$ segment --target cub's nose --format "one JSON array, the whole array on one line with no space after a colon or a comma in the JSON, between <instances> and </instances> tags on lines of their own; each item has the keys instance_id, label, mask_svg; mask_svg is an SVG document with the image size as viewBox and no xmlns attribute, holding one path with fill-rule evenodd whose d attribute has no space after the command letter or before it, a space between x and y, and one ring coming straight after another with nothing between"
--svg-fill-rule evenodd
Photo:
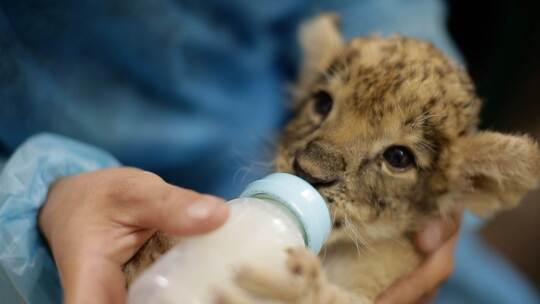
<instances>
[{"instance_id":1,"label":"cub's nose","mask_svg":"<svg viewBox=\"0 0 540 304\"><path fill-rule=\"evenodd\" d=\"M312 142L307 145L305 149L298 151L293 164L294 168L295 174L312 184L328 184L334 182L339 179L345 168L345 162L343 156L335 149L321 142Z\"/></svg>"}]
</instances>

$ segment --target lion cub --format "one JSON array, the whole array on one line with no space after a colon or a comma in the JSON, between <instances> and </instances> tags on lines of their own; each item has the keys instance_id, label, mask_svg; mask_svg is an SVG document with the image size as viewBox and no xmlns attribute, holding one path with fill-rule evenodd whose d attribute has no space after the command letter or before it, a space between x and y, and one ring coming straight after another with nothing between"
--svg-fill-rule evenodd
<instances>
[{"instance_id":1,"label":"lion cub","mask_svg":"<svg viewBox=\"0 0 540 304\"><path fill-rule=\"evenodd\" d=\"M383 38L379 37L357 38L345 43L332 16L326 15L314 19L301 28L300 39L305 52L303 67L294 95L295 116L285 129L278 149L276 163L277 170L297 174L313 184L325 198L332 213L334 226L331 236L319 259L303 249L290 250L288 264L283 271L262 270L251 264L239 271L237 276L238 290L222 290L217 297L220 303L328 303L369 303L397 278L410 271L419 263L420 258L408 237L426 216L448 216L458 209L465 208L484 214L515 206L526 192L537 186L540 175L540 152L536 143L526 136L516 136L477 130L480 103L468 74L429 43L402 37ZM176 242L160 234L153 238L126 267L128 280Z\"/></svg>"}]
</instances>

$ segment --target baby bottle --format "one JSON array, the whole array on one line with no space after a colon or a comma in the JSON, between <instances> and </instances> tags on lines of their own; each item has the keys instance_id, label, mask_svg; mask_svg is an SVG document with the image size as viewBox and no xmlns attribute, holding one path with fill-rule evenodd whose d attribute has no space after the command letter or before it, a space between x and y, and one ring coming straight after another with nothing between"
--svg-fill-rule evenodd
<instances>
[{"instance_id":1,"label":"baby bottle","mask_svg":"<svg viewBox=\"0 0 540 304\"><path fill-rule=\"evenodd\" d=\"M296 176L284 173L275 173L251 183L238 199L230 201L230 214L225 224L209 234L183 239L137 278L130 287L128 297L128 304L167 303L196 304L214 303L217 288L223 289L232 286L235 267L246 265L273 267L284 267L286 260L286 248L305 246L318 254L330 231L331 225L330 215L324 200L318 192L308 183Z\"/></svg>"}]
</instances>

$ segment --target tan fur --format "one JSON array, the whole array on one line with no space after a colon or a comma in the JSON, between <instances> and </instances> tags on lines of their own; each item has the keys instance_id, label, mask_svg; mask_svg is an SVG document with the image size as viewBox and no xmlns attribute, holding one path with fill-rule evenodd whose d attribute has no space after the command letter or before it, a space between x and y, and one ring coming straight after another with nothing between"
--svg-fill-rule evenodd
<instances>
[{"instance_id":1,"label":"tan fur","mask_svg":"<svg viewBox=\"0 0 540 304\"><path fill-rule=\"evenodd\" d=\"M134 279L144 270L147 268L167 251L180 241L180 238L168 235L158 231L153 237L148 240L138 252L124 267L124 273L128 287Z\"/></svg>"},{"instance_id":2,"label":"tan fur","mask_svg":"<svg viewBox=\"0 0 540 304\"><path fill-rule=\"evenodd\" d=\"M301 41L306 53L302 71L294 95L295 116L283 132L276 160L277 171L297 173L308 178L326 199L333 217L334 229L321 255L323 272L318 272L315 291L306 291L302 297L278 301L278 303L310 303L314 296L330 300L316 303L357 303L372 300L395 280L415 267L420 259L407 236L414 232L426 216L446 216L459 208L466 207L483 214L515 206L526 192L537 186L540 173L540 154L537 144L528 137L476 131L481 103L466 72L429 43L397 36L388 38L376 37L356 38L346 44L337 29L335 16L322 16L307 23L301 30ZM402 170L392 167L383 156L385 149L395 145L407 147L414 155L415 165ZM333 101L332 109L326 116L315 111L314 96L321 91L329 92ZM306 282L306 275L292 272L288 278ZM225 297L222 303L243 303ZM298 255L292 255L290 263L298 262ZM251 275L254 280L260 277L255 270Z\"/></svg>"}]
</instances>

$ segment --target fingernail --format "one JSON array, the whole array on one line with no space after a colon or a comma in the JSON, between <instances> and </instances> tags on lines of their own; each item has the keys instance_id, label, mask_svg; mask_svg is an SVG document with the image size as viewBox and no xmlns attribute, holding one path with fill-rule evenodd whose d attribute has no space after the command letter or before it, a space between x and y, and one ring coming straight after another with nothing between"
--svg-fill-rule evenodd
<instances>
[{"instance_id":1,"label":"fingernail","mask_svg":"<svg viewBox=\"0 0 540 304\"><path fill-rule=\"evenodd\" d=\"M196 220L201 220L206 219L214 215L215 213L222 212L225 207L226 207L223 200L216 197L210 196L204 196L201 200L193 202L190 206L187 207L186 211L186 215L190 218Z\"/></svg>"},{"instance_id":2,"label":"fingernail","mask_svg":"<svg viewBox=\"0 0 540 304\"><path fill-rule=\"evenodd\" d=\"M429 252L435 250L439 245L441 241L442 233L440 226L435 223L431 223L426 226L426 227L422 234L422 245L424 248L424 250Z\"/></svg>"}]
</instances>

